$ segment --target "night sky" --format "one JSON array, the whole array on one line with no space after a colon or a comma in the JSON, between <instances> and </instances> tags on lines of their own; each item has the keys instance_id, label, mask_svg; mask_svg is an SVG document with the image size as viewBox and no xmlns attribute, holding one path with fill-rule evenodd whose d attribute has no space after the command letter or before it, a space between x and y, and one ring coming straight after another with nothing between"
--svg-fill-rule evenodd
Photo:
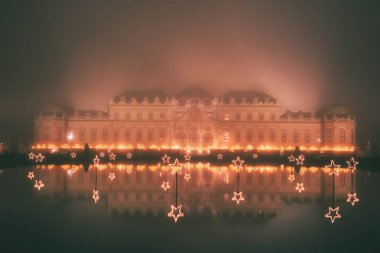
<instances>
[{"instance_id":1,"label":"night sky","mask_svg":"<svg viewBox=\"0 0 380 253\"><path fill-rule=\"evenodd\" d=\"M27 143L32 140L33 118L42 103L52 101L69 105L76 109L97 109L106 110L109 99L127 89L149 88L162 89L171 94L190 86L203 87L217 96L229 89L261 89L278 98L285 109L314 111L337 102L347 104L357 116L358 143L362 146L369 140L374 144L380 144L380 34L380 6L373 1L310 1L219 1L0 1L0 89L0 140L23 138Z\"/></svg>"}]
</instances>

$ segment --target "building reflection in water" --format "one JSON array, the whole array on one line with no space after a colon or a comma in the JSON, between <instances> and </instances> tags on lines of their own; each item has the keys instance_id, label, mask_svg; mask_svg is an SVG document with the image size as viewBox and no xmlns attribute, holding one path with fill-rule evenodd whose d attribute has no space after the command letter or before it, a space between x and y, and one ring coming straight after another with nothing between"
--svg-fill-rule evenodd
<instances>
[{"instance_id":1,"label":"building reflection in water","mask_svg":"<svg viewBox=\"0 0 380 253\"><path fill-rule=\"evenodd\" d=\"M277 166L251 166L247 165L238 171L234 165L216 166L206 163L188 163L183 168L184 173L178 177L178 203L182 204L186 217L209 216L220 217L251 216L272 217L279 211L283 203L288 204L313 201L326 207L331 202L332 190L332 181L326 168L309 167ZM53 198L68 198L77 201L88 201L94 202L93 197L94 189L98 190L100 199L98 204L105 205L110 213L116 213L133 215L137 214L145 216L165 216L175 200L174 187L168 188L165 192L162 186L164 181L175 186L175 176L171 174L169 166L158 164L154 165L140 164L99 164L97 169L92 165L86 170L80 165L37 165L35 169L46 187L38 193L39 196ZM341 168L335 182L335 202L340 203L346 203L348 193L356 192L355 187L355 171ZM244 200L238 205L232 199L237 187L237 177L239 177L239 191L243 193ZM300 192L296 189L297 184L303 184L304 190ZM183 175L190 174L190 179L186 180ZM112 176L110 180L110 172Z\"/></svg>"}]
</instances>

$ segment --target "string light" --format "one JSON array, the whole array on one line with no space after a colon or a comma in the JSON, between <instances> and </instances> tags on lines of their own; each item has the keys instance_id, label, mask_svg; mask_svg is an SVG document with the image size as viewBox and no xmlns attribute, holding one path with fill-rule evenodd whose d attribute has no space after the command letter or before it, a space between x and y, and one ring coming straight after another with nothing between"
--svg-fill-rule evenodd
<instances>
[{"instance_id":1,"label":"string light","mask_svg":"<svg viewBox=\"0 0 380 253\"><path fill-rule=\"evenodd\" d=\"M295 189L300 193L305 190L303 183L297 183L297 185Z\"/></svg>"},{"instance_id":2,"label":"string light","mask_svg":"<svg viewBox=\"0 0 380 253\"><path fill-rule=\"evenodd\" d=\"M36 156L35 155L36 162L42 162L43 161L45 157L40 153Z\"/></svg>"},{"instance_id":3,"label":"string light","mask_svg":"<svg viewBox=\"0 0 380 253\"><path fill-rule=\"evenodd\" d=\"M244 201L245 200L243 196L242 197L242 192L234 192L234 197L233 195L232 201L235 201L239 206L240 202L240 201Z\"/></svg>"},{"instance_id":4,"label":"string light","mask_svg":"<svg viewBox=\"0 0 380 253\"><path fill-rule=\"evenodd\" d=\"M169 164L169 165L172 169L172 170L171 174L175 174L177 172L178 174L182 174L182 168L183 164L179 163L178 159L176 157L174 164Z\"/></svg>"},{"instance_id":5,"label":"string light","mask_svg":"<svg viewBox=\"0 0 380 253\"><path fill-rule=\"evenodd\" d=\"M73 152L69 155L71 155L71 158L76 158L76 154L77 153Z\"/></svg>"},{"instance_id":6,"label":"string light","mask_svg":"<svg viewBox=\"0 0 380 253\"><path fill-rule=\"evenodd\" d=\"M329 169L329 175L333 175L334 174L338 176L339 176L339 168L342 166L340 165L335 164L335 163L332 159L330 165L328 165L324 166L328 169Z\"/></svg>"},{"instance_id":7,"label":"string light","mask_svg":"<svg viewBox=\"0 0 380 253\"><path fill-rule=\"evenodd\" d=\"M291 155L288 157L289 161L290 162L295 162L295 157L292 155Z\"/></svg>"},{"instance_id":8,"label":"string light","mask_svg":"<svg viewBox=\"0 0 380 253\"><path fill-rule=\"evenodd\" d=\"M302 155L299 155L297 159L295 159L295 160L298 166L299 165L303 165L303 163L305 159L306 158Z\"/></svg>"},{"instance_id":9,"label":"string light","mask_svg":"<svg viewBox=\"0 0 380 253\"><path fill-rule=\"evenodd\" d=\"M259 156L255 153L252 155L253 159L257 159L258 157Z\"/></svg>"},{"instance_id":10,"label":"string light","mask_svg":"<svg viewBox=\"0 0 380 253\"><path fill-rule=\"evenodd\" d=\"M341 218L341 215L339 213L339 207L333 208L329 207L329 211L325 216L325 218L330 218L332 224L333 222L334 224L335 219L337 219Z\"/></svg>"},{"instance_id":11,"label":"string light","mask_svg":"<svg viewBox=\"0 0 380 253\"><path fill-rule=\"evenodd\" d=\"M95 203L96 204L99 200L100 199L98 190L93 190L93 196L92 197Z\"/></svg>"},{"instance_id":12,"label":"string light","mask_svg":"<svg viewBox=\"0 0 380 253\"><path fill-rule=\"evenodd\" d=\"M35 177L34 174L33 170L32 172L31 170L29 173L28 171L28 176L27 177L31 180Z\"/></svg>"},{"instance_id":13,"label":"string light","mask_svg":"<svg viewBox=\"0 0 380 253\"><path fill-rule=\"evenodd\" d=\"M111 160L115 160L116 156L114 153L111 153L109 156L110 161Z\"/></svg>"},{"instance_id":14,"label":"string light","mask_svg":"<svg viewBox=\"0 0 380 253\"><path fill-rule=\"evenodd\" d=\"M41 188L45 187L44 186L44 182L43 184L42 180L35 180L34 188L37 188L40 192Z\"/></svg>"},{"instance_id":15,"label":"string light","mask_svg":"<svg viewBox=\"0 0 380 253\"><path fill-rule=\"evenodd\" d=\"M218 154L217 157L218 160L222 160L223 159L223 155L222 154Z\"/></svg>"},{"instance_id":16,"label":"string light","mask_svg":"<svg viewBox=\"0 0 380 253\"><path fill-rule=\"evenodd\" d=\"M168 164L170 160L171 157L168 157L166 153L161 159L162 159L164 164Z\"/></svg>"},{"instance_id":17,"label":"string light","mask_svg":"<svg viewBox=\"0 0 380 253\"><path fill-rule=\"evenodd\" d=\"M35 154L31 152L30 154L29 152L29 158L30 160L34 160L35 155L33 155Z\"/></svg>"},{"instance_id":18,"label":"string light","mask_svg":"<svg viewBox=\"0 0 380 253\"><path fill-rule=\"evenodd\" d=\"M173 218L175 223L177 223L177 222L180 217L184 217L184 213L181 211L182 207L182 205L180 205L176 207L173 205L171 205L171 212L168 213L168 217L172 217Z\"/></svg>"},{"instance_id":19,"label":"string light","mask_svg":"<svg viewBox=\"0 0 380 253\"><path fill-rule=\"evenodd\" d=\"M348 161L345 162L348 164L348 169L356 169L356 165L360 163L356 161L355 161L353 157Z\"/></svg>"},{"instance_id":20,"label":"string light","mask_svg":"<svg viewBox=\"0 0 380 253\"><path fill-rule=\"evenodd\" d=\"M242 169L242 165L244 162L244 160L241 160L239 156L238 155L237 159L232 161L237 169L240 169L238 170Z\"/></svg>"},{"instance_id":21,"label":"string light","mask_svg":"<svg viewBox=\"0 0 380 253\"><path fill-rule=\"evenodd\" d=\"M128 159L131 159L132 158L132 154L130 153L128 153L127 156Z\"/></svg>"},{"instance_id":22,"label":"string light","mask_svg":"<svg viewBox=\"0 0 380 253\"><path fill-rule=\"evenodd\" d=\"M94 159L93 158L94 166L98 166L100 160L97 155L96 155Z\"/></svg>"},{"instance_id":23,"label":"string light","mask_svg":"<svg viewBox=\"0 0 380 253\"><path fill-rule=\"evenodd\" d=\"M170 185L169 181L163 181L162 185L161 183L161 188L165 191L166 191L171 188Z\"/></svg>"},{"instance_id":24,"label":"string light","mask_svg":"<svg viewBox=\"0 0 380 253\"><path fill-rule=\"evenodd\" d=\"M104 151L103 153L102 151L100 154L100 158L101 156L103 158L105 155Z\"/></svg>"},{"instance_id":25,"label":"string light","mask_svg":"<svg viewBox=\"0 0 380 253\"><path fill-rule=\"evenodd\" d=\"M186 161L190 161L191 157L189 153L188 153L184 156L185 160Z\"/></svg>"},{"instance_id":26,"label":"string light","mask_svg":"<svg viewBox=\"0 0 380 253\"><path fill-rule=\"evenodd\" d=\"M352 194L348 193L347 203L348 202L349 204L350 202L353 207L357 201L358 202L359 202L359 198L357 198L357 194L355 193Z\"/></svg>"},{"instance_id":27,"label":"string light","mask_svg":"<svg viewBox=\"0 0 380 253\"><path fill-rule=\"evenodd\" d=\"M190 173L185 173L184 179L187 181L188 181L192 178L191 177Z\"/></svg>"}]
</instances>

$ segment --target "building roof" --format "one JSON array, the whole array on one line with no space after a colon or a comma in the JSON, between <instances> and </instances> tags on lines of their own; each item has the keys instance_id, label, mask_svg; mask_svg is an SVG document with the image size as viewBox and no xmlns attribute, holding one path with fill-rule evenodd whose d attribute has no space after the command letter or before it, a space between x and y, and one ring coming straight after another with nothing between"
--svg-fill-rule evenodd
<instances>
[{"instance_id":1,"label":"building roof","mask_svg":"<svg viewBox=\"0 0 380 253\"><path fill-rule=\"evenodd\" d=\"M132 98L135 98L137 102L141 102L140 103L144 101L144 98L147 98L149 102L153 103L155 98L158 97L161 102L165 102L168 97L163 91L157 90L129 90L113 98L113 101L116 103L120 102L122 98L123 97L126 102L131 102Z\"/></svg>"},{"instance_id":2,"label":"building roof","mask_svg":"<svg viewBox=\"0 0 380 253\"><path fill-rule=\"evenodd\" d=\"M214 96L210 93L200 88L189 88L182 91L176 95L176 98L180 99L183 98L205 98L212 99Z\"/></svg>"},{"instance_id":3,"label":"building roof","mask_svg":"<svg viewBox=\"0 0 380 253\"><path fill-rule=\"evenodd\" d=\"M271 103L276 103L277 101L275 98L262 91L250 90L231 90L222 94L223 102L228 103L230 98L234 98L236 102L237 101L241 101L243 98L248 103L252 103L255 99L259 102L263 103L267 101Z\"/></svg>"}]
</instances>

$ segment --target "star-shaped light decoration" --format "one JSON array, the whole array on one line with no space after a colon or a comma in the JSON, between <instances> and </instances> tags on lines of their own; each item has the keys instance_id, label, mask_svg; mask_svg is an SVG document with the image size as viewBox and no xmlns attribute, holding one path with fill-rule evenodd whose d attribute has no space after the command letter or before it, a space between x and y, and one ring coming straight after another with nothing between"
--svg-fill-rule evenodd
<instances>
[{"instance_id":1,"label":"star-shaped light decoration","mask_svg":"<svg viewBox=\"0 0 380 253\"><path fill-rule=\"evenodd\" d=\"M192 178L191 177L190 173L185 173L184 178L187 182L188 181Z\"/></svg>"},{"instance_id":2,"label":"star-shaped light decoration","mask_svg":"<svg viewBox=\"0 0 380 253\"><path fill-rule=\"evenodd\" d=\"M234 192L234 197L233 195L232 201L235 201L239 206L240 202L240 201L244 201L245 200L243 196L242 197L242 192Z\"/></svg>"},{"instance_id":3,"label":"star-shaped light decoration","mask_svg":"<svg viewBox=\"0 0 380 253\"><path fill-rule=\"evenodd\" d=\"M30 152L32 153L28 153L30 154L28 155L30 160L34 160L35 156L34 153Z\"/></svg>"},{"instance_id":4,"label":"star-shaped light decoration","mask_svg":"<svg viewBox=\"0 0 380 253\"><path fill-rule=\"evenodd\" d=\"M295 157L292 155L291 155L288 157L289 161L290 162L295 162Z\"/></svg>"},{"instance_id":5,"label":"star-shaped light decoration","mask_svg":"<svg viewBox=\"0 0 380 253\"><path fill-rule=\"evenodd\" d=\"M114 172L110 172L109 177L109 178L112 182L116 177L115 178L115 173Z\"/></svg>"},{"instance_id":6,"label":"star-shaped light decoration","mask_svg":"<svg viewBox=\"0 0 380 253\"><path fill-rule=\"evenodd\" d=\"M191 157L189 153L188 153L184 156L185 160L186 161L190 161Z\"/></svg>"},{"instance_id":7,"label":"star-shaped light decoration","mask_svg":"<svg viewBox=\"0 0 380 253\"><path fill-rule=\"evenodd\" d=\"M352 194L348 193L347 203L348 202L349 204L350 202L353 207L357 201L358 203L359 201L359 197L358 199L356 195L358 194L354 193Z\"/></svg>"},{"instance_id":8,"label":"star-shaped light decoration","mask_svg":"<svg viewBox=\"0 0 380 253\"><path fill-rule=\"evenodd\" d=\"M99 155L100 157L104 157L105 155L104 151L103 153L102 151Z\"/></svg>"},{"instance_id":9,"label":"star-shaped light decoration","mask_svg":"<svg viewBox=\"0 0 380 253\"><path fill-rule=\"evenodd\" d=\"M132 153L129 153L126 155L128 159L131 159L132 157Z\"/></svg>"},{"instance_id":10,"label":"star-shaped light decoration","mask_svg":"<svg viewBox=\"0 0 380 253\"><path fill-rule=\"evenodd\" d=\"M252 155L253 159L257 159L258 157L259 156L255 153Z\"/></svg>"},{"instance_id":11,"label":"star-shaped light decoration","mask_svg":"<svg viewBox=\"0 0 380 253\"><path fill-rule=\"evenodd\" d=\"M94 159L93 158L94 166L98 166L98 165L100 161L100 160L97 155L96 155Z\"/></svg>"},{"instance_id":12,"label":"star-shaped light decoration","mask_svg":"<svg viewBox=\"0 0 380 253\"><path fill-rule=\"evenodd\" d=\"M174 164L169 164L169 165L172 169L172 170L171 174L175 174L177 172L178 174L182 174L182 168L183 164L179 163L178 159L176 157Z\"/></svg>"},{"instance_id":13,"label":"star-shaped light decoration","mask_svg":"<svg viewBox=\"0 0 380 253\"><path fill-rule=\"evenodd\" d=\"M77 153L73 152L69 155L71 155L71 158L76 158L76 154Z\"/></svg>"},{"instance_id":14,"label":"star-shaped light decoration","mask_svg":"<svg viewBox=\"0 0 380 253\"><path fill-rule=\"evenodd\" d=\"M222 154L218 154L217 157L218 160L222 160L223 159L223 155Z\"/></svg>"},{"instance_id":15,"label":"star-shaped light decoration","mask_svg":"<svg viewBox=\"0 0 380 253\"><path fill-rule=\"evenodd\" d=\"M37 188L39 190L44 187L44 185L42 181L43 180L35 180L34 188Z\"/></svg>"},{"instance_id":16,"label":"star-shaped light decoration","mask_svg":"<svg viewBox=\"0 0 380 253\"><path fill-rule=\"evenodd\" d=\"M173 218L175 223L177 223L177 222L180 217L184 217L184 213L180 210L182 209L182 205L180 205L176 207L173 205L171 205L171 210L168 214L168 217L172 217Z\"/></svg>"},{"instance_id":17,"label":"star-shaped light decoration","mask_svg":"<svg viewBox=\"0 0 380 253\"><path fill-rule=\"evenodd\" d=\"M339 174L339 168L342 166L340 165L335 164L335 163L332 159L330 165L327 165L324 167L329 169L329 175L333 175L334 174L338 176Z\"/></svg>"},{"instance_id":18,"label":"star-shaped light decoration","mask_svg":"<svg viewBox=\"0 0 380 253\"><path fill-rule=\"evenodd\" d=\"M111 160L115 160L116 156L114 153L111 153L109 156L110 161Z\"/></svg>"},{"instance_id":19,"label":"star-shaped light decoration","mask_svg":"<svg viewBox=\"0 0 380 253\"><path fill-rule=\"evenodd\" d=\"M305 159L306 158L302 155L299 155L298 158L295 159L295 160L298 166L299 165L303 165L303 163Z\"/></svg>"},{"instance_id":20,"label":"star-shaped light decoration","mask_svg":"<svg viewBox=\"0 0 380 253\"><path fill-rule=\"evenodd\" d=\"M165 191L166 191L171 188L170 185L169 181L163 181L162 185L161 183L161 188Z\"/></svg>"},{"instance_id":21,"label":"star-shaped light decoration","mask_svg":"<svg viewBox=\"0 0 380 253\"><path fill-rule=\"evenodd\" d=\"M238 170L242 169L242 165L244 162L244 160L241 160L239 156L238 155L237 159L232 161L237 169L240 169Z\"/></svg>"},{"instance_id":22,"label":"star-shaped light decoration","mask_svg":"<svg viewBox=\"0 0 380 253\"><path fill-rule=\"evenodd\" d=\"M40 153L36 156L35 155L36 162L42 162L43 161L45 157Z\"/></svg>"},{"instance_id":23,"label":"star-shaped light decoration","mask_svg":"<svg viewBox=\"0 0 380 253\"><path fill-rule=\"evenodd\" d=\"M356 169L356 165L360 163L356 161L355 161L353 157L348 161L345 162L348 164L348 169Z\"/></svg>"},{"instance_id":24,"label":"star-shaped light decoration","mask_svg":"<svg viewBox=\"0 0 380 253\"><path fill-rule=\"evenodd\" d=\"M132 173L132 168L128 167L127 169L127 173L130 174Z\"/></svg>"},{"instance_id":25,"label":"star-shaped light decoration","mask_svg":"<svg viewBox=\"0 0 380 253\"><path fill-rule=\"evenodd\" d=\"M335 219L337 219L341 218L341 215L339 213L339 207L333 208L329 207L329 211L325 216L325 218L330 218L332 224L333 222L334 224Z\"/></svg>"},{"instance_id":26,"label":"star-shaped light decoration","mask_svg":"<svg viewBox=\"0 0 380 253\"><path fill-rule=\"evenodd\" d=\"M297 184L295 189L300 193L305 190L303 183L297 183Z\"/></svg>"},{"instance_id":27,"label":"star-shaped light decoration","mask_svg":"<svg viewBox=\"0 0 380 253\"><path fill-rule=\"evenodd\" d=\"M171 157L168 157L166 153L161 159L162 159L164 164L168 164L170 160Z\"/></svg>"},{"instance_id":28,"label":"star-shaped light decoration","mask_svg":"<svg viewBox=\"0 0 380 253\"><path fill-rule=\"evenodd\" d=\"M31 170L29 173L28 171L28 176L27 177L31 180L35 177L34 174L33 170L32 172Z\"/></svg>"},{"instance_id":29,"label":"star-shaped light decoration","mask_svg":"<svg viewBox=\"0 0 380 253\"><path fill-rule=\"evenodd\" d=\"M98 190L93 190L93 196L92 197L95 203L96 204L99 200L100 199Z\"/></svg>"},{"instance_id":30,"label":"star-shaped light decoration","mask_svg":"<svg viewBox=\"0 0 380 253\"><path fill-rule=\"evenodd\" d=\"M295 178L294 174L290 174L288 178L289 181L292 182L296 179Z\"/></svg>"}]
</instances>

